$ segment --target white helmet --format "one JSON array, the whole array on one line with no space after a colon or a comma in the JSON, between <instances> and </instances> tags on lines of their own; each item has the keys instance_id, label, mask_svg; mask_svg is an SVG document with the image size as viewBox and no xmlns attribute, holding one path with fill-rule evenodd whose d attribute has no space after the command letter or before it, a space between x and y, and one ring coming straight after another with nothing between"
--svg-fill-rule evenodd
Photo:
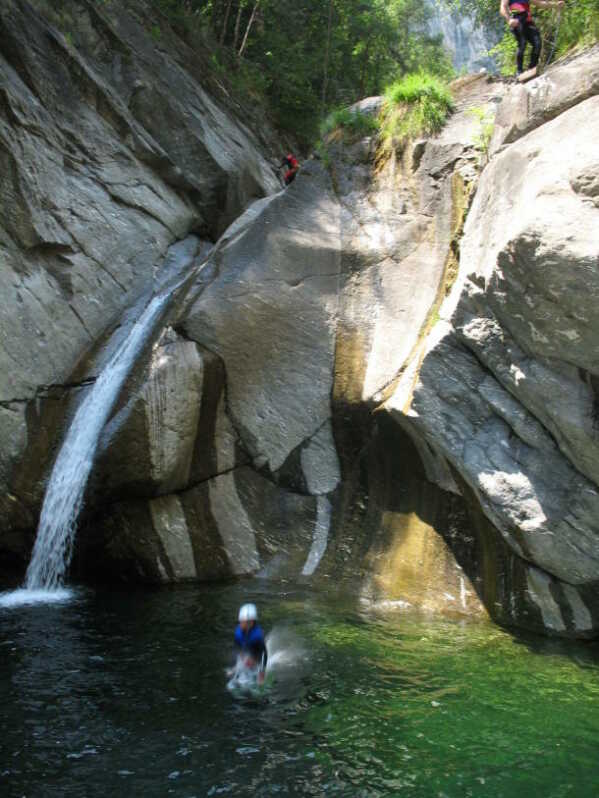
<instances>
[{"instance_id":1,"label":"white helmet","mask_svg":"<svg viewBox=\"0 0 599 798\"><path fill-rule=\"evenodd\" d=\"M256 605L249 603L244 605L240 609L238 618L239 622L256 621L258 617Z\"/></svg>"}]
</instances>

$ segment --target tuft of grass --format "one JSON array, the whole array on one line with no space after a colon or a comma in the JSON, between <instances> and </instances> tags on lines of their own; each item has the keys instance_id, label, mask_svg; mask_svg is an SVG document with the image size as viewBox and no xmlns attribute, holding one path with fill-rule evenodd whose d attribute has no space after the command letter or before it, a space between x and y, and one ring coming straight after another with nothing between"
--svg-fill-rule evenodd
<instances>
[{"instance_id":1,"label":"tuft of grass","mask_svg":"<svg viewBox=\"0 0 599 798\"><path fill-rule=\"evenodd\" d=\"M320 132L322 139L328 138L336 133L340 134L338 138L348 139L350 140L360 138L378 133L379 127L379 120L373 116L354 111L346 107L335 110L329 114L321 124L320 128Z\"/></svg>"},{"instance_id":2,"label":"tuft of grass","mask_svg":"<svg viewBox=\"0 0 599 798\"><path fill-rule=\"evenodd\" d=\"M448 111L453 108L453 98L447 85L438 77L422 72L407 75L390 85L386 91L386 99L396 105L403 103L414 104L423 100L430 101L436 106L443 107Z\"/></svg>"},{"instance_id":3,"label":"tuft of grass","mask_svg":"<svg viewBox=\"0 0 599 798\"><path fill-rule=\"evenodd\" d=\"M331 155L327 146L322 140L321 140L316 143L315 150L317 156L321 161L326 170L330 169L332 163L331 159Z\"/></svg>"},{"instance_id":4,"label":"tuft of grass","mask_svg":"<svg viewBox=\"0 0 599 798\"><path fill-rule=\"evenodd\" d=\"M468 110L468 113L478 121L478 126L473 136L473 144L481 155L481 165L485 163L488 159L489 146L494 132L494 112L481 106L474 106Z\"/></svg>"},{"instance_id":5,"label":"tuft of grass","mask_svg":"<svg viewBox=\"0 0 599 798\"><path fill-rule=\"evenodd\" d=\"M393 149L403 149L409 140L420 137L433 135L441 130L454 107L454 101L448 86L439 78L426 73L416 73L407 75L389 86L385 94L385 103L382 113L381 136L381 149L383 155L389 155Z\"/></svg>"}]
</instances>

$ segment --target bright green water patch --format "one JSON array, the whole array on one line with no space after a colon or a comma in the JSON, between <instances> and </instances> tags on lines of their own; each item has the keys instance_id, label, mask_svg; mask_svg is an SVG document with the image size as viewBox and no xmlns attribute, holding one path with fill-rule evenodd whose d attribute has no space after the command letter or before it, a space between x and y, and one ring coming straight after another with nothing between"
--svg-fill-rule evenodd
<instances>
[{"instance_id":1,"label":"bright green water patch","mask_svg":"<svg viewBox=\"0 0 599 798\"><path fill-rule=\"evenodd\" d=\"M404 618L399 625L392 621L320 628L317 635L336 659L346 663L342 689L332 687L325 706L313 711L310 720L337 753L319 755L323 768L336 767L338 775L365 790L364 794L392 795L408 789L410 795L459 796L463 795L530 796L595 795L599 769L595 759L595 741L599 723L599 675L594 651L542 642L537 650L488 625L423 622Z\"/></svg>"},{"instance_id":2,"label":"bright green water patch","mask_svg":"<svg viewBox=\"0 0 599 798\"><path fill-rule=\"evenodd\" d=\"M112 796L265 796L269 795L416 796L420 798L596 796L599 779L599 650L597 646L538 639L517 639L486 622L450 622L406 613L383 617L363 612L353 599L313 592L305 586L252 582L221 587L126 593L90 592L71 604L0 611L0 788L2 796ZM274 664L263 696L236 699L227 692L225 669L232 661L231 639L237 606L248 598L258 603L266 630L272 630L271 660Z\"/></svg>"}]
</instances>

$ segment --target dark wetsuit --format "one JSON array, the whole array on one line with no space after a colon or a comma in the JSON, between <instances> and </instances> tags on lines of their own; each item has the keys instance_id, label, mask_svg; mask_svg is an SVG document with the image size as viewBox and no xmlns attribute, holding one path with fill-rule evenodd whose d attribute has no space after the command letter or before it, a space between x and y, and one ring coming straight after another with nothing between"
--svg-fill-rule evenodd
<instances>
[{"instance_id":1,"label":"dark wetsuit","mask_svg":"<svg viewBox=\"0 0 599 798\"><path fill-rule=\"evenodd\" d=\"M267 661L267 653L263 630L257 625L253 625L252 628L244 632L238 624L235 633L235 643L237 647L241 649L242 654L249 655L261 669L265 669Z\"/></svg>"},{"instance_id":2,"label":"dark wetsuit","mask_svg":"<svg viewBox=\"0 0 599 798\"><path fill-rule=\"evenodd\" d=\"M529 67L531 69L537 66L539 60L541 49L541 36L539 31L535 25L530 12L530 3L526 0L509 0L509 6L511 18L518 20L518 26L511 28L512 32L516 39L518 44L517 59L517 71L520 75L523 71L523 65L525 48L527 43L531 44L532 50Z\"/></svg>"}]
</instances>

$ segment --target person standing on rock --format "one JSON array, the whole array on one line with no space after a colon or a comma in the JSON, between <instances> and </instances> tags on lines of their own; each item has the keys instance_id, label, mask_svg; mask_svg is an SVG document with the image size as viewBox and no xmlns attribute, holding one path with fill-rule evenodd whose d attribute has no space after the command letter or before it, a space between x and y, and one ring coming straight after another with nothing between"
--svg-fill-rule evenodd
<instances>
[{"instance_id":1,"label":"person standing on rock","mask_svg":"<svg viewBox=\"0 0 599 798\"><path fill-rule=\"evenodd\" d=\"M258 683L264 682L264 673L268 659L264 635L263 631L257 622L258 618L256 605L252 604L245 604L240 609L238 619L238 625L235 631L235 644L239 651L245 667L252 669L258 668Z\"/></svg>"},{"instance_id":2,"label":"person standing on rock","mask_svg":"<svg viewBox=\"0 0 599 798\"><path fill-rule=\"evenodd\" d=\"M299 170L299 161L294 155L288 154L281 163L278 168L287 167L287 171L284 176L284 181L286 187L294 180L298 170Z\"/></svg>"},{"instance_id":3,"label":"person standing on rock","mask_svg":"<svg viewBox=\"0 0 599 798\"><path fill-rule=\"evenodd\" d=\"M518 44L517 57L517 70L518 80L522 82L534 77L537 73L537 67L541 50L541 35L533 20L530 8L531 4L543 8L562 8L565 0L500 0L500 13L506 20ZM524 54L527 42L531 44L532 50L529 68L525 73L523 70Z\"/></svg>"}]
</instances>

